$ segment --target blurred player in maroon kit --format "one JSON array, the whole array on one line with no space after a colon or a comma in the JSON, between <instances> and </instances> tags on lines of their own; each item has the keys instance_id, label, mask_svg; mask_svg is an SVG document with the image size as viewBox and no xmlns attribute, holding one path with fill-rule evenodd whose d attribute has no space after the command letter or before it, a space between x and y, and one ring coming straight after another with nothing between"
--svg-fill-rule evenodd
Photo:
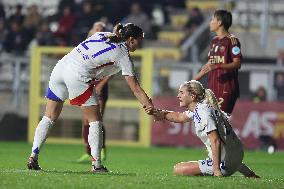
<instances>
[{"instance_id":1,"label":"blurred player in maroon kit","mask_svg":"<svg viewBox=\"0 0 284 189\"><path fill-rule=\"evenodd\" d=\"M210 30L214 32L217 36L213 38L210 45L210 49L208 55L208 62L203 66L201 70L193 79L198 80L208 73L208 86L215 94L219 102L220 108L227 113L231 114L233 110L236 101L239 96L238 70L241 66L241 61L242 57L241 50L241 46L239 41L234 35L230 34L228 30L232 24L232 16L230 12L225 10L216 10L210 22Z\"/></svg>"},{"instance_id":2,"label":"blurred player in maroon kit","mask_svg":"<svg viewBox=\"0 0 284 189\"><path fill-rule=\"evenodd\" d=\"M100 111L103 118L106 103L108 98L108 81L111 77L107 77L102 80L98 82L96 82L95 87L96 93L97 93L100 106ZM87 118L83 118L82 121L82 136L84 140L84 142L86 146L86 153L81 156L77 161L78 162L90 161L91 159L91 149L89 144L88 143L89 126ZM92 29L89 31L88 36L89 37L97 32L103 32L107 29L106 28L105 24L102 22L95 22L93 25ZM106 150L105 139L106 141L105 135L106 133L104 125L102 126L103 136L103 141L102 145L101 156L102 160L106 160Z\"/></svg>"}]
</instances>

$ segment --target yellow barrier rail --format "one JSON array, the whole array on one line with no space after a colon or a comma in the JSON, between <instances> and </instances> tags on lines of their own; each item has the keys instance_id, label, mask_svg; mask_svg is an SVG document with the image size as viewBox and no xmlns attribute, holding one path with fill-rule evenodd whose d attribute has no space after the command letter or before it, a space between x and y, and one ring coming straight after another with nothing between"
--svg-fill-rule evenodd
<instances>
[{"instance_id":1,"label":"yellow barrier rail","mask_svg":"<svg viewBox=\"0 0 284 189\"><path fill-rule=\"evenodd\" d=\"M40 81L42 60L41 62L42 54L66 54L74 48L66 47L36 47L32 49L30 73L29 101L29 109L28 132L28 141L32 143L35 130L40 118L40 107L46 104L46 100L42 97L40 93L41 85ZM110 99L107 103L107 107L135 108L139 108L140 110L139 137L138 141L116 140L108 140L107 144L113 145L134 146L138 146L149 147L151 142L151 121L149 116L144 113L141 106L138 101L134 100L118 99ZM152 81L154 56L152 49L140 49L142 50L137 50L130 55L136 57L141 57L141 76L140 80L142 87L149 96L152 96ZM82 140L83 139L50 137L46 142L53 143L61 143L82 144ZM69 105L67 102L63 105Z\"/></svg>"}]
</instances>

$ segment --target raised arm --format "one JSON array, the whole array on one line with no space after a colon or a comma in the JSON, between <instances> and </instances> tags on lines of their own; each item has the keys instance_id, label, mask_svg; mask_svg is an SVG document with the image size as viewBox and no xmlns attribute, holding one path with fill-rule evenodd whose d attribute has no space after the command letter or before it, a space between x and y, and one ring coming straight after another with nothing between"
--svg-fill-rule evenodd
<instances>
[{"instance_id":1,"label":"raised arm","mask_svg":"<svg viewBox=\"0 0 284 189\"><path fill-rule=\"evenodd\" d=\"M231 63L227 64L223 64L215 65L215 69L219 69L217 68L222 69L229 70L240 69L241 67L241 62L240 58L233 58L233 61Z\"/></svg>"},{"instance_id":2,"label":"raised arm","mask_svg":"<svg viewBox=\"0 0 284 189\"><path fill-rule=\"evenodd\" d=\"M183 123L191 121L190 120L190 119L185 113L179 112L167 111L165 114L165 119L171 122L179 123Z\"/></svg>"},{"instance_id":3,"label":"raised arm","mask_svg":"<svg viewBox=\"0 0 284 189\"><path fill-rule=\"evenodd\" d=\"M172 122L178 123L182 123L189 122L190 120L190 118L184 113L171 111L165 110L157 109L153 107L148 107L144 106L144 108L147 114L152 115L153 115L160 120L166 120Z\"/></svg>"},{"instance_id":4,"label":"raised arm","mask_svg":"<svg viewBox=\"0 0 284 189\"><path fill-rule=\"evenodd\" d=\"M218 64L206 63L202 68L198 74L193 77L194 80L199 80L203 77L209 72L216 69L220 69L229 70L240 69L241 67L241 62L240 58L233 58L233 62L232 62L228 64Z\"/></svg>"},{"instance_id":5,"label":"raised arm","mask_svg":"<svg viewBox=\"0 0 284 189\"><path fill-rule=\"evenodd\" d=\"M152 107L153 105L150 99L145 92L141 87L138 82L137 78L134 76L125 76L125 80L126 78L127 83L131 90L134 94L135 96L138 100L143 106L150 106Z\"/></svg>"},{"instance_id":6,"label":"raised arm","mask_svg":"<svg viewBox=\"0 0 284 189\"><path fill-rule=\"evenodd\" d=\"M211 71L216 69L233 70L240 69L241 67L241 62L240 58L233 58L233 62L232 62L228 64L220 64L222 63L216 64L208 63L203 66L200 72L204 72L206 74Z\"/></svg>"}]
</instances>

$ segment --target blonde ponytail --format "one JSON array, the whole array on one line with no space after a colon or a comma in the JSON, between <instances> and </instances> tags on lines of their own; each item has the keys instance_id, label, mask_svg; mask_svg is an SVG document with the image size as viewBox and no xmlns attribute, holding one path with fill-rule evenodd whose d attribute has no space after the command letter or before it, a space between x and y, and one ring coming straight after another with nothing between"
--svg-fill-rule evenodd
<instances>
[{"instance_id":1,"label":"blonde ponytail","mask_svg":"<svg viewBox=\"0 0 284 189\"><path fill-rule=\"evenodd\" d=\"M227 120L229 119L229 115L225 113L225 112L221 110L216 97L213 91L209 89L205 89L205 97L203 103L205 103L209 105L214 108L214 109L218 111L219 115L223 115L221 116Z\"/></svg>"},{"instance_id":2,"label":"blonde ponytail","mask_svg":"<svg viewBox=\"0 0 284 189\"><path fill-rule=\"evenodd\" d=\"M230 116L220 109L218 102L214 94L210 89L206 89L205 91L205 95L204 104L206 100L207 101L206 103L212 107L214 109L216 124L217 131L221 141L225 144L226 147L224 148L229 148L233 149L234 148L238 148L242 146L242 144L240 140L234 131L229 121Z\"/></svg>"},{"instance_id":3,"label":"blonde ponytail","mask_svg":"<svg viewBox=\"0 0 284 189\"><path fill-rule=\"evenodd\" d=\"M215 95L212 90L208 89L205 89L205 97L203 102L209 105L215 109L221 111L219 106L218 103L218 102Z\"/></svg>"},{"instance_id":4,"label":"blonde ponytail","mask_svg":"<svg viewBox=\"0 0 284 189\"><path fill-rule=\"evenodd\" d=\"M202 84L198 81L194 80L190 80L190 81L185 82L181 85L186 87L188 92L191 94L197 95L196 96L196 98L197 102L201 102L207 104L217 111L217 113L223 117L227 120L229 119L229 117L226 113L221 110L216 97L213 91L209 89L205 89Z\"/></svg>"},{"instance_id":5,"label":"blonde ponytail","mask_svg":"<svg viewBox=\"0 0 284 189\"><path fill-rule=\"evenodd\" d=\"M230 116L223 111L221 110L216 97L212 90L208 89L205 89L205 97L203 103L205 103L212 107L215 111L216 119L217 122L216 126L220 137L223 143L226 143L226 138L224 138L232 129L231 125L229 121ZM224 125L225 126L225 130L220 126Z\"/></svg>"}]
</instances>

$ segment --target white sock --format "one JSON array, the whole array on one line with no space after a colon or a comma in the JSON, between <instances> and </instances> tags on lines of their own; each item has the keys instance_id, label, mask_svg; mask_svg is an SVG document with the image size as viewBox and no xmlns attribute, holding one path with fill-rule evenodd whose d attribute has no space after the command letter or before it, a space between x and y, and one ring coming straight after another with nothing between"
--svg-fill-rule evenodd
<instances>
[{"instance_id":1,"label":"white sock","mask_svg":"<svg viewBox=\"0 0 284 189\"><path fill-rule=\"evenodd\" d=\"M36 129L34 137L32 150L31 157L32 157L37 160L38 159L38 155L42 146L44 143L47 137L48 132L51 127L52 126L54 122L49 118L45 116L43 116L43 117L39 123Z\"/></svg>"},{"instance_id":2,"label":"white sock","mask_svg":"<svg viewBox=\"0 0 284 189\"><path fill-rule=\"evenodd\" d=\"M88 142L90 146L91 150L91 154L93 159L92 164L93 165L98 168L101 167L101 153L103 136L102 129L102 122L98 121L94 122L90 122L89 125L90 125L89 129Z\"/></svg>"},{"instance_id":3,"label":"white sock","mask_svg":"<svg viewBox=\"0 0 284 189\"><path fill-rule=\"evenodd\" d=\"M252 174L253 172L248 166L243 163L242 162L239 168L239 172L243 174L244 176L248 176Z\"/></svg>"}]
</instances>

